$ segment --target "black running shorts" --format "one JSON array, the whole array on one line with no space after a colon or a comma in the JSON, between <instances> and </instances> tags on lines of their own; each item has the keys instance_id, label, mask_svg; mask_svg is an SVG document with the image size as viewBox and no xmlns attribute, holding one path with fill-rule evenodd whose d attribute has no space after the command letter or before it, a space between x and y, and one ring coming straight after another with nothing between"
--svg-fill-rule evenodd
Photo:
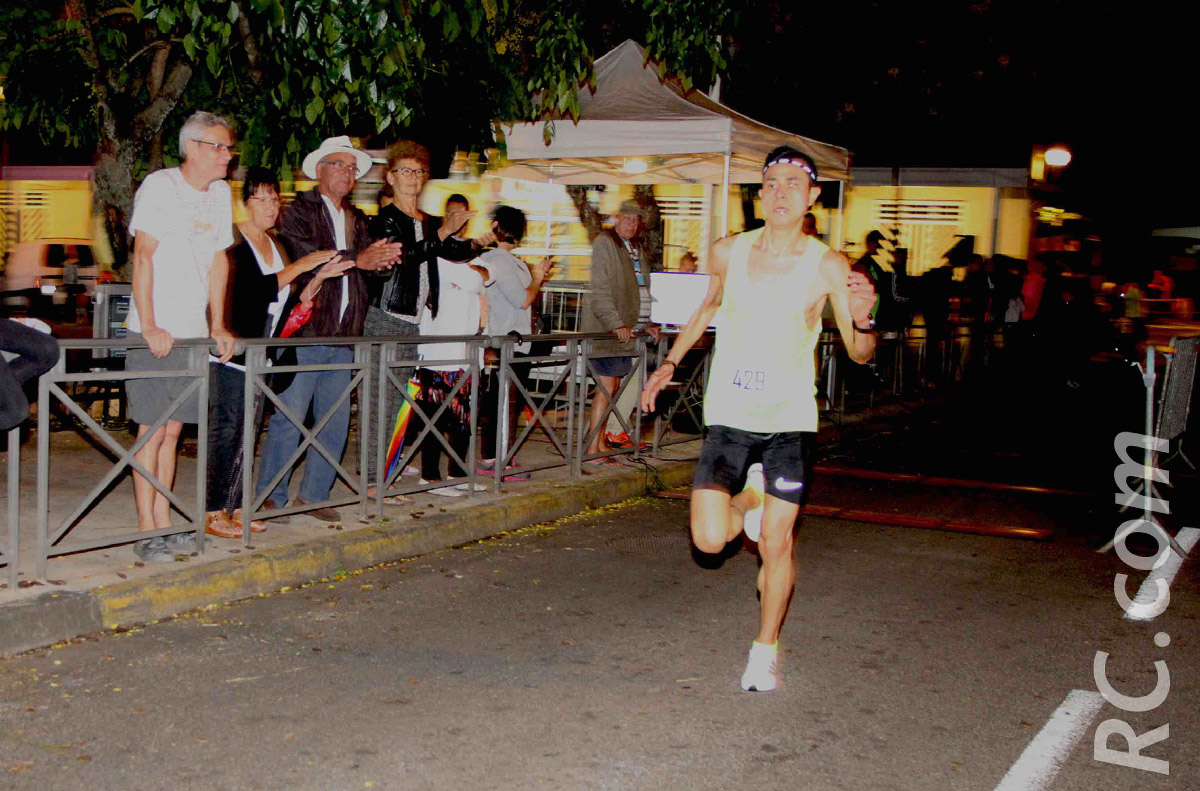
<instances>
[{"instance_id":1,"label":"black running shorts","mask_svg":"<svg viewBox=\"0 0 1200 791\"><path fill-rule=\"evenodd\" d=\"M810 451L815 444L815 433L809 432L754 433L719 425L707 427L693 483L693 489L713 489L735 494L743 489L748 468L757 461L764 465L765 489L767 494L797 505L802 504L808 489Z\"/></svg>"}]
</instances>

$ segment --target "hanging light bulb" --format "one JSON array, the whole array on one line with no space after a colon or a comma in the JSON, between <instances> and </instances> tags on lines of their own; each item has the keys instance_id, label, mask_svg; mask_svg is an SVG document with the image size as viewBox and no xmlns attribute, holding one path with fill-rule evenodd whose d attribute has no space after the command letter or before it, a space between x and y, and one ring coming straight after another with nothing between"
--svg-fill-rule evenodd
<instances>
[{"instance_id":1,"label":"hanging light bulb","mask_svg":"<svg viewBox=\"0 0 1200 791\"><path fill-rule=\"evenodd\" d=\"M623 171L632 175L647 173L649 165L644 158L634 158L626 158L623 163Z\"/></svg>"}]
</instances>

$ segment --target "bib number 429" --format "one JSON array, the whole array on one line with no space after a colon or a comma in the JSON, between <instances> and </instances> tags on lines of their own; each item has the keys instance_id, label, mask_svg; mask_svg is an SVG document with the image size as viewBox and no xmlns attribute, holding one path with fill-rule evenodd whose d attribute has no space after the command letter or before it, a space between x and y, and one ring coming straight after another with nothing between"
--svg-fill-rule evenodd
<instances>
[{"instance_id":1,"label":"bib number 429","mask_svg":"<svg viewBox=\"0 0 1200 791\"><path fill-rule=\"evenodd\" d=\"M732 383L736 388L744 390L752 390L761 391L765 389L765 372L746 369L735 370Z\"/></svg>"}]
</instances>

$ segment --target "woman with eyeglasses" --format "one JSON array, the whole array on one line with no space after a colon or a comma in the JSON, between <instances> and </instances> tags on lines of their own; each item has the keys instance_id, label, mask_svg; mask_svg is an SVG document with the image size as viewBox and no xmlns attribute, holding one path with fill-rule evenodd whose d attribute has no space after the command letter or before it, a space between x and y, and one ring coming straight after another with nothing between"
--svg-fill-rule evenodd
<instances>
[{"instance_id":1,"label":"woman with eyeglasses","mask_svg":"<svg viewBox=\"0 0 1200 791\"><path fill-rule=\"evenodd\" d=\"M227 324L235 336L243 338L269 337L274 335L293 280L301 274L328 263L317 277L334 277L354 262L342 266L337 252L332 250L314 252L288 264L284 251L272 233L280 213L279 183L270 169L257 166L249 168L243 181L242 194L247 220L236 225L240 239L230 251L230 272L226 293ZM222 364L213 360L210 393L207 514L206 532L220 537L233 538L242 536L242 440L244 420L244 370L245 358L243 353ZM257 533L266 530L265 523L255 521L250 528ZM254 400L261 407L261 395Z\"/></svg>"},{"instance_id":2,"label":"woman with eyeglasses","mask_svg":"<svg viewBox=\"0 0 1200 791\"><path fill-rule=\"evenodd\" d=\"M430 155L424 145L403 139L389 149L386 170L386 181L392 192L392 203L381 208L372 225L372 238L400 242L403 247L402 259L391 271L367 272L369 303L364 332L367 336L418 335L423 317L437 318L441 283L437 259L464 261L476 257L485 241L456 238L475 214L462 208L448 209L442 218L426 214L420 209L420 197L430 174ZM390 432L403 400L398 389L389 383L386 407L382 410L385 432ZM368 453L369 495L374 496L374 487L381 475L377 474L375 453ZM372 409L365 437L373 446L379 409ZM417 345L399 345L397 359L416 360ZM414 371L407 367L397 370L397 379L403 388ZM372 349L372 370L378 370L378 347Z\"/></svg>"}]
</instances>

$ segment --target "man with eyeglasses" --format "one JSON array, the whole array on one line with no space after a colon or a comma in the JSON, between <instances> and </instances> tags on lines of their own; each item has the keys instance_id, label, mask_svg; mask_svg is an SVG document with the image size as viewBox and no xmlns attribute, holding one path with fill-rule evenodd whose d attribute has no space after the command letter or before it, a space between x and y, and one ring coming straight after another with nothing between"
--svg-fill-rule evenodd
<instances>
[{"instance_id":1,"label":"man with eyeglasses","mask_svg":"<svg viewBox=\"0 0 1200 791\"><path fill-rule=\"evenodd\" d=\"M310 317L293 337L361 337L367 308L367 288L360 270L386 270L400 257L401 245L382 240L375 242L370 235L368 218L348 200L358 178L365 176L372 164L370 156L355 147L348 136L328 138L302 161L303 175L318 182L313 189L299 193L282 218L279 237L292 261L319 250L338 250L342 262L354 260L355 266L330 278L321 274L329 263L296 278L291 297L283 309L280 329L298 303L312 304ZM275 381L282 402L302 421L311 406L318 421L332 409L351 380L350 370L299 371L284 388L281 379ZM300 442L300 428L281 412L275 412L269 424L258 481L259 495L284 470L264 506L279 509L288 504L291 469L282 469ZM328 500L336 479L336 468L312 445L306 455L304 478L292 506L303 506ZM353 363L353 347L342 345L316 345L282 348L276 358L282 364L319 365ZM343 456L348 436L351 409L348 397L339 404L317 439L334 460ZM304 510L321 521L338 522L341 516L334 507L315 507Z\"/></svg>"},{"instance_id":2,"label":"man with eyeglasses","mask_svg":"<svg viewBox=\"0 0 1200 791\"><path fill-rule=\"evenodd\" d=\"M144 340L150 348L130 350L126 360L127 371L161 371L188 368L190 350L174 348L175 339L213 338L222 361L230 359L235 341L226 326L224 311L228 264L225 250L233 244L231 191L225 179L233 155L233 134L228 119L203 111L194 113L181 127L179 142L182 165L150 173L136 193L130 227L133 237L133 301L126 323L129 340ZM195 382L190 378L165 377L128 379L126 387L131 418L139 424L138 439L145 443L134 458L167 489L173 488L178 440L184 423L197 423L200 405L195 390L173 411L170 406ZM170 500L148 479L135 472L133 478L139 532L162 531L172 527ZM189 552L197 548L191 532L154 536L135 543L134 553L145 562L170 562L176 551ZM165 423L149 432L166 415Z\"/></svg>"}]
</instances>

